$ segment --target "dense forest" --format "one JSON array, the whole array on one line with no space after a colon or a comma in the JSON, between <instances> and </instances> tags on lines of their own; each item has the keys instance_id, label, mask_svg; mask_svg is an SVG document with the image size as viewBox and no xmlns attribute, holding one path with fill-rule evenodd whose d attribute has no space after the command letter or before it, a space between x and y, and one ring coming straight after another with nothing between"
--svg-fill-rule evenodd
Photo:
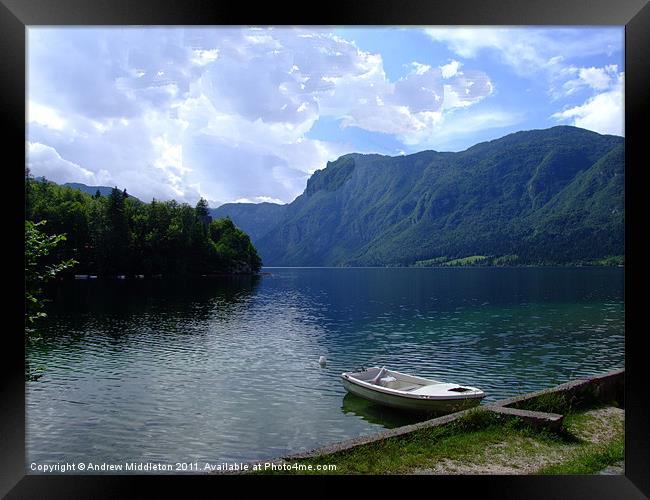
<instances>
[{"instance_id":1,"label":"dense forest","mask_svg":"<svg viewBox=\"0 0 650 500\"><path fill-rule=\"evenodd\" d=\"M106 196L97 191L93 196L71 187L57 185L44 179L35 180L26 169L25 184L25 219L37 224L37 229L31 226L32 231L36 230L51 236L64 235L43 259L42 266L75 260L75 264L61 269L60 275L89 274L105 277L144 275L162 275L169 276L256 273L260 270L262 262L248 235L239 229L227 218L212 220L207 202L201 199L195 207L174 201L144 203L115 188Z\"/></svg>"}]
</instances>

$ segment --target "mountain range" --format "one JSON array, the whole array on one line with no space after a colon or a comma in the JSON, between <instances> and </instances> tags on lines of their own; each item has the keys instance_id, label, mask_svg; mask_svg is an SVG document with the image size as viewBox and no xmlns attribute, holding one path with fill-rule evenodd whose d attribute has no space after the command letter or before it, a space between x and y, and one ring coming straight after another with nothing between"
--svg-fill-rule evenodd
<instances>
[{"instance_id":1,"label":"mountain range","mask_svg":"<svg viewBox=\"0 0 650 500\"><path fill-rule=\"evenodd\" d=\"M80 190L83 192L94 196L98 190L102 196L109 196L114 188L106 186L92 186L81 183L73 182L68 182L61 185ZM38 176L33 179L39 181L54 182L46 179L42 176ZM137 198L127 193L127 196L135 199L141 201Z\"/></svg>"},{"instance_id":2,"label":"mountain range","mask_svg":"<svg viewBox=\"0 0 650 500\"><path fill-rule=\"evenodd\" d=\"M423 151L415 154L393 157L376 154L346 154L309 177L305 191L288 205L231 203L211 210L212 217L229 216L237 226L249 234L266 266L418 266L464 263L562 264L624 255L624 138L568 126L559 126L547 129L517 132L495 140L478 144L462 152Z\"/></svg>"},{"instance_id":3,"label":"mountain range","mask_svg":"<svg viewBox=\"0 0 650 500\"><path fill-rule=\"evenodd\" d=\"M66 183L62 185L77 189L78 189L89 194L95 195L98 190L102 196L109 196L114 188L106 186L90 186L80 183ZM138 199L127 193L127 196Z\"/></svg>"}]
</instances>

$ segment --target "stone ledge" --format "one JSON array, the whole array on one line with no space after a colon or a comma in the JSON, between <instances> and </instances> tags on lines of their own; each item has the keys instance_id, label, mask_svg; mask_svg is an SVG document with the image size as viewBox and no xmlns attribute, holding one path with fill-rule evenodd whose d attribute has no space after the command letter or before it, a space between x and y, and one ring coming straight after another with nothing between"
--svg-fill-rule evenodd
<instances>
[{"instance_id":1,"label":"stone ledge","mask_svg":"<svg viewBox=\"0 0 650 500\"><path fill-rule=\"evenodd\" d=\"M565 394L573 400L582 400L588 397L591 390L591 396L602 401L613 400L622 402L623 398L624 376L625 368L604 373L606 374L581 378L550 388L498 401L492 404L495 406L506 407L516 407L525 402L529 402L541 396L550 394L559 393Z\"/></svg>"},{"instance_id":2,"label":"stone ledge","mask_svg":"<svg viewBox=\"0 0 650 500\"><path fill-rule=\"evenodd\" d=\"M500 406L485 406L485 409L507 417L516 417L520 418L525 422L535 427L542 427L554 430L560 429L564 416L559 414L526 410L511 408Z\"/></svg>"}]
</instances>

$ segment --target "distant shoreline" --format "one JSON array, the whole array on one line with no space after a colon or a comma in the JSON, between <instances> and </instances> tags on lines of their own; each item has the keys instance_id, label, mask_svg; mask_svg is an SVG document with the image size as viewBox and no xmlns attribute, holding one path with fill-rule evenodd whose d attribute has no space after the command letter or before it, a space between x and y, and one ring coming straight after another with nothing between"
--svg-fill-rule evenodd
<instances>
[{"instance_id":1,"label":"distant shoreline","mask_svg":"<svg viewBox=\"0 0 650 500\"><path fill-rule=\"evenodd\" d=\"M260 272L256 273L219 273L199 275L128 275L106 276L86 274L76 274L71 276L61 277L59 281L142 281L164 279L194 279L207 278L252 277L256 276L271 275L267 272Z\"/></svg>"},{"instance_id":2,"label":"distant shoreline","mask_svg":"<svg viewBox=\"0 0 650 500\"><path fill-rule=\"evenodd\" d=\"M199 275L128 275L106 276L87 274L77 274L60 278L59 282L64 281L145 281L163 279L200 279L267 276L271 277L272 273L264 270L283 269L335 269L339 270L350 269L480 269L505 269L538 268L549 269L553 268L564 269L589 268L625 268L624 264L594 264L590 265L584 264L523 264L519 265L449 265L427 266L263 266L261 271L257 273L214 273Z\"/></svg>"}]
</instances>

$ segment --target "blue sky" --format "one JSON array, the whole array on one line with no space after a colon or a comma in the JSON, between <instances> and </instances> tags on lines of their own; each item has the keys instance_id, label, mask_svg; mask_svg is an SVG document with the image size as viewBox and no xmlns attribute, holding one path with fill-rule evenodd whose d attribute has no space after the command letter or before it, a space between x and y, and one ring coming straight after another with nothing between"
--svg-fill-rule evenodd
<instances>
[{"instance_id":1,"label":"blue sky","mask_svg":"<svg viewBox=\"0 0 650 500\"><path fill-rule=\"evenodd\" d=\"M301 194L311 173L349 152L378 153L393 156L427 150L460 151L480 142L495 139L516 131L571 124L603 134L624 135L624 27L445 27L305 27L129 28L29 27L27 35L27 163L34 176L42 175L56 182L81 182L92 185L116 185L145 201L172 199L193 204L202 196L214 207L233 201L288 203Z\"/></svg>"}]
</instances>

